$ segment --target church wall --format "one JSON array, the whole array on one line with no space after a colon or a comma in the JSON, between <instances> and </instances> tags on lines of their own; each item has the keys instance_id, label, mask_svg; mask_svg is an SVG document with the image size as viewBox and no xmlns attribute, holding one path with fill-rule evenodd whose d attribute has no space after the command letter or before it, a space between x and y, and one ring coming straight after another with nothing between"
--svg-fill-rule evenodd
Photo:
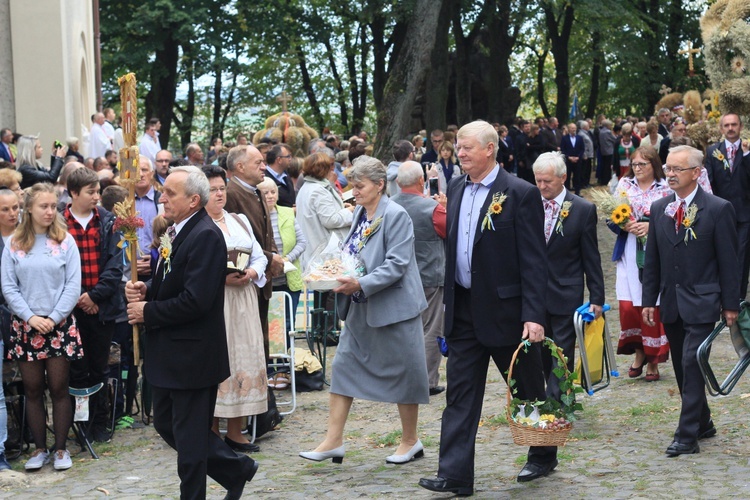
<instances>
[{"instance_id":1,"label":"church wall","mask_svg":"<svg viewBox=\"0 0 750 500\"><path fill-rule=\"evenodd\" d=\"M15 129L14 83L13 78L13 62L11 39L10 4L10 0L0 0L0 128L5 127Z\"/></svg>"},{"instance_id":2,"label":"church wall","mask_svg":"<svg viewBox=\"0 0 750 500\"><path fill-rule=\"evenodd\" d=\"M83 141L90 125L90 115L95 111L92 6L91 1L73 0L10 0L11 35L14 72L16 131L27 134L39 134L45 151L43 162L47 164L52 142L56 140L65 141L67 137L75 136Z\"/></svg>"}]
</instances>

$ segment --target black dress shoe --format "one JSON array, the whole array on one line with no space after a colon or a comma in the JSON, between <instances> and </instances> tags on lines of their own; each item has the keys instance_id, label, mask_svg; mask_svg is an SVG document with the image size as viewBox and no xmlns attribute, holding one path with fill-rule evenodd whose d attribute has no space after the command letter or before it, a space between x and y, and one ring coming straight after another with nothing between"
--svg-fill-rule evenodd
<instances>
[{"instance_id":1,"label":"black dress shoe","mask_svg":"<svg viewBox=\"0 0 750 500\"><path fill-rule=\"evenodd\" d=\"M227 489L227 493L224 500L238 500L241 498L245 485L252 480L257 471L259 466L258 462L248 458L251 462L247 468L246 466L246 472L241 480L233 486Z\"/></svg>"},{"instance_id":2,"label":"black dress shoe","mask_svg":"<svg viewBox=\"0 0 750 500\"><path fill-rule=\"evenodd\" d=\"M558 460L556 459L548 463L537 463L527 462L517 476L517 482L527 482L548 475L558 464Z\"/></svg>"},{"instance_id":3,"label":"black dress shoe","mask_svg":"<svg viewBox=\"0 0 750 500\"><path fill-rule=\"evenodd\" d=\"M693 443L689 444L685 444L675 441L667 448L666 453L669 457L673 457L684 454L692 454L699 453L700 451L697 441Z\"/></svg>"},{"instance_id":4,"label":"black dress shoe","mask_svg":"<svg viewBox=\"0 0 750 500\"><path fill-rule=\"evenodd\" d=\"M260 447L252 443L242 443L236 442L227 437L225 437L224 441L232 450L241 452L245 453L250 452L256 452L260 451Z\"/></svg>"},{"instance_id":5,"label":"black dress shoe","mask_svg":"<svg viewBox=\"0 0 750 500\"><path fill-rule=\"evenodd\" d=\"M437 387L430 388L429 391L429 395L432 396L439 394L445 391L445 387L441 386L435 386Z\"/></svg>"},{"instance_id":6,"label":"black dress shoe","mask_svg":"<svg viewBox=\"0 0 750 500\"><path fill-rule=\"evenodd\" d=\"M418 484L422 487L431 491L440 492L453 493L459 496L469 496L473 495L473 485L468 483L441 477L437 477L434 479L424 478L420 479Z\"/></svg>"},{"instance_id":7,"label":"black dress shoe","mask_svg":"<svg viewBox=\"0 0 750 500\"><path fill-rule=\"evenodd\" d=\"M709 421L709 423L708 427L703 430L700 430L699 433L698 438L699 440L713 437L717 434L717 430L712 421Z\"/></svg>"}]
</instances>

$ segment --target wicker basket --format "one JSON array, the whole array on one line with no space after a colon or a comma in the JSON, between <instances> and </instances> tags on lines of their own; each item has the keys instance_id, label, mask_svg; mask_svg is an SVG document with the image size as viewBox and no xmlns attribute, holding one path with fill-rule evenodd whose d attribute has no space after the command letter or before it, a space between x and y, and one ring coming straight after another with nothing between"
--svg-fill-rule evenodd
<instances>
[{"instance_id":1,"label":"wicker basket","mask_svg":"<svg viewBox=\"0 0 750 500\"><path fill-rule=\"evenodd\" d=\"M515 422L512 417L511 412L512 390L510 383L508 383L507 394L506 414L513 438L515 444L526 446L564 446L572 429L572 424L566 428L554 430L534 427ZM516 359L521 349L526 345L522 341L514 353L509 366L507 380L512 379L512 374ZM562 349L555 344L551 339L545 339L549 344L550 349L556 349L562 358ZM566 365L564 366L566 379L571 375Z\"/></svg>"}]
</instances>

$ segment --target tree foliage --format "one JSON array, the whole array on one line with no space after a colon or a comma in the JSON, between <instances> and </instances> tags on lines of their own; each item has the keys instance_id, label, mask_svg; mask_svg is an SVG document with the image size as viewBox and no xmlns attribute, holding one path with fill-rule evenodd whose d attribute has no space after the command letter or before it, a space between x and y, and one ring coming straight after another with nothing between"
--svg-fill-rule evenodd
<instances>
[{"instance_id":1,"label":"tree foliage","mask_svg":"<svg viewBox=\"0 0 750 500\"><path fill-rule=\"evenodd\" d=\"M376 113L378 129L392 125L383 121L385 115L409 122L399 128L407 133L480 118L507 123L520 111L527 116L541 114L567 120L572 94L577 93L585 115L592 116L601 112L651 114L662 84L677 90L705 87L700 56L696 60L697 77L687 78L687 58L677 53L690 42L700 47L699 19L708 0L539 0L444 0L417 7L418 0L370 0L329 2L322 0L270 0L261 3L250 0L110 0L100 3L104 105L118 105L117 76L132 70L138 77L144 120L156 116L162 121L162 146L183 147L189 142L218 136L233 138L237 133L259 128L265 117L280 110L276 97L282 90L294 96L291 107L318 130L327 126L343 135L354 134L365 128L374 136ZM395 102L387 98L389 78L420 41L408 35L436 11L433 43L420 49L428 59L427 72L410 102L398 101L411 111L384 109Z\"/></svg>"}]
</instances>

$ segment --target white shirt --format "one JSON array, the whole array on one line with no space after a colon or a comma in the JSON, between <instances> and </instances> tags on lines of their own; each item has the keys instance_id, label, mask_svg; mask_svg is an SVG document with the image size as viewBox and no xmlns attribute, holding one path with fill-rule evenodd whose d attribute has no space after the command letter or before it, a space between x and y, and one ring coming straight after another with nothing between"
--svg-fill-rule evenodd
<instances>
[{"instance_id":1,"label":"white shirt","mask_svg":"<svg viewBox=\"0 0 750 500\"><path fill-rule=\"evenodd\" d=\"M140 139L139 146L140 154L149 158L152 163L152 168L155 168L155 157L157 153L162 149L157 139L145 133Z\"/></svg>"},{"instance_id":2,"label":"white shirt","mask_svg":"<svg viewBox=\"0 0 750 500\"><path fill-rule=\"evenodd\" d=\"M110 122L105 121L105 122L102 126L103 130L111 142L112 141L114 136L115 130L113 126Z\"/></svg>"},{"instance_id":3,"label":"white shirt","mask_svg":"<svg viewBox=\"0 0 750 500\"><path fill-rule=\"evenodd\" d=\"M93 123L91 128L90 137L90 157L96 158L105 156L106 151L113 147L102 126L96 123Z\"/></svg>"}]
</instances>

